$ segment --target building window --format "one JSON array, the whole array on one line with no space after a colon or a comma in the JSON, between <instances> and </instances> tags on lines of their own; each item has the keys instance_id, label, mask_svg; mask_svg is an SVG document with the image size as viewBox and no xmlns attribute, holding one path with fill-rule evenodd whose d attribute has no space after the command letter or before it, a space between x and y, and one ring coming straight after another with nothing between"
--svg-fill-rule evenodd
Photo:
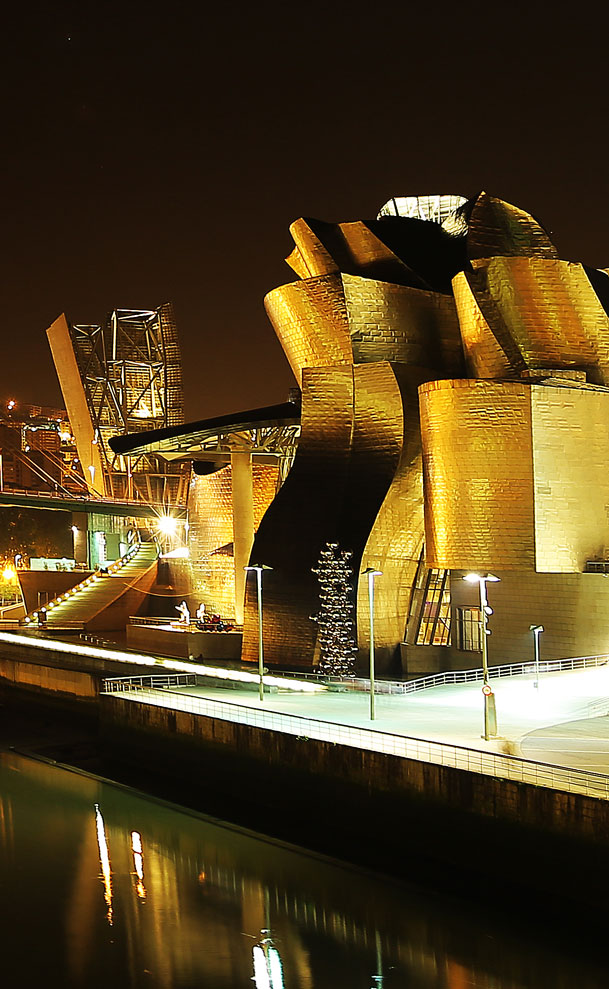
<instances>
[{"instance_id":1,"label":"building window","mask_svg":"<svg viewBox=\"0 0 609 989\"><path fill-rule=\"evenodd\" d=\"M481 612L479 608L459 607L456 610L457 624L457 648L464 651L476 651L480 652L482 648L481 637Z\"/></svg>"},{"instance_id":2,"label":"building window","mask_svg":"<svg viewBox=\"0 0 609 989\"><path fill-rule=\"evenodd\" d=\"M425 569L421 567L418 575L418 615L415 645L422 645L446 646L450 644L450 588L447 570Z\"/></svg>"}]
</instances>

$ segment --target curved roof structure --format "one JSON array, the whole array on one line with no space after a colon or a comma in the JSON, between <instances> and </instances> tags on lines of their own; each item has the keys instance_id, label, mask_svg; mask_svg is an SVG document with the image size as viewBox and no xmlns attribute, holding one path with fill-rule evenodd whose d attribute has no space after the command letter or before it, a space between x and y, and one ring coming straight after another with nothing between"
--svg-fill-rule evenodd
<instances>
[{"instance_id":1,"label":"curved roof structure","mask_svg":"<svg viewBox=\"0 0 609 989\"><path fill-rule=\"evenodd\" d=\"M253 454L277 456L291 454L300 432L300 405L294 402L286 402L280 404L198 421L182 425L112 437L109 444L115 453L130 456L137 456L147 453L156 453L168 459L209 459L211 454L216 460L230 453L235 446L247 446Z\"/></svg>"}]
</instances>

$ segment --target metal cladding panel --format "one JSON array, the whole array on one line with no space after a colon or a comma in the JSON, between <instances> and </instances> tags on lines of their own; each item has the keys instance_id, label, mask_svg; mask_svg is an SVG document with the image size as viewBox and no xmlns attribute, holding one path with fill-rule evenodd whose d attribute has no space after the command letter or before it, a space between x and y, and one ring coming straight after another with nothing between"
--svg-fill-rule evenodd
<instances>
[{"instance_id":1,"label":"metal cladding panel","mask_svg":"<svg viewBox=\"0 0 609 989\"><path fill-rule=\"evenodd\" d=\"M207 608L226 617L235 616L235 568L232 548L233 536L232 472L229 465L211 474L193 477L190 485L189 504L189 547L192 577L193 602L196 606L203 601ZM276 466L253 463L252 468L254 515L254 529L258 527L264 514L275 495L278 471Z\"/></svg>"},{"instance_id":2,"label":"metal cladding panel","mask_svg":"<svg viewBox=\"0 0 609 989\"><path fill-rule=\"evenodd\" d=\"M454 300L448 296L378 280L343 274L342 279L354 363L389 361L434 369L434 373L448 372L452 376L459 374L464 367L458 322Z\"/></svg>"},{"instance_id":3,"label":"metal cladding panel","mask_svg":"<svg viewBox=\"0 0 609 989\"><path fill-rule=\"evenodd\" d=\"M234 561L232 551L233 534L231 468L228 466L209 475L193 476L190 486L189 501L189 513L190 525L188 538L193 580L193 600L190 607L193 613L202 601L209 610L217 612L224 616L233 616L235 609ZM231 547L223 552L217 553L224 547Z\"/></svg>"},{"instance_id":4,"label":"metal cladding panel","mask_svg":"<svg viewBox=\"0 0 609 989\"><path fill-rule=\"evenodd\" d=\"M477 284L482 286L482 294L492 301L498 322L491 325L496 337L501 340L507 333L516 347L525 368L595 367L598 383L609 383L609 320L581 265L569 262L534 258L517 258L497 257L474 263L478 279L474 279L473 288L476 295Z\"/></svg>"},{"instance_id":5,"label":"metal cladding panel","mask_svg":"<svg viewBox=\"0 0 609 989\"><path fill-rule=\"evenodd\" d=\"M453 288L467 370L472 377L489 378L504 378L513 376L514 372L521 364L521 360L511 361L496 337L491 327L497 325L498 320L491 320L490 326L480 306L481 293L473 294L469 274L461 272L453 280Z\"/></svg>"},{"instance_id":6,"label":"metal cladding panel","mask_svg":"<svg viewBox=\"0 0 609 989\"><path fill-rule=\"evenodd\" d=\"M535 541L530 386L523 384L465 379L427 383L419 389L423 454L426 560L428 567L471 570L501 568L508 570L535 570Z\"/></svg>"},{"instance_id":7,"label":"metal cladding panel","mask_svg":"<svg viewBox=\"0 0 609 989\"><path fill-rule=\"evenodd\" d=\"M409 278L416 277L402 260L370 230L368 226L362 221L339 224L340 232L344 241L348 262L340 266L343 272L350 270L355 273L375 279L382 279L387 281L400 283ZM416 279L424 285L421 279Z\"/></svg>"},{"instance_id":8,"label":"metal cladding panel","mask_svg":"<svg viewBox=\"0 0 609 989\"><path fill-rule=\"evenodd\" d=\"M360 567L382 561L387 573L378 583L381 605L378 615L376 642L380 661L389 661L403 635L407 605L423 533L420 446L418 424L417 387L426 372L384 362L345 368L306 370L303 377L303 414L301 439L291 473L266 515L256 537L251 559L274 568L263 575L264 654L267 662L310 667L316 659L316 626L309 617L319 611L319 586L312 571L326 542L335 542L353 553L354 589L358 602L357 615L366 617L365 590L359 580ZM257 655L257 612L254 580L248 581L243 658L253 661ZM368 630L366 621L356 636L361 650L367 648Z\"/></svg>"},{"instance_id":9,"label":"metal cladding panel","mask_svg":"<svg viewBox=\"0 0 609 989\"><path fill-rule=\"evenodd\" d=\"M290 227L290 232L296 245L294 250L286 261L301 278L313 277L338 272L339 266L305 219L299 218Z\"/></svg>"},{"instance_id":10,"label":"metal cladding panel","mask_svg":"<svg viewBox=\"0 0 609 989\"><path fill-rule=\"evenodd\" d=\"M356 394L359 428L368 441L362 444L369 462L373 459L375 448L385 448L387 459L384 474L391 477L391 482L368 537L362 556L362 569L369 566L382 572L375 585L375 647L381 662L390 661L398 643L404 638L406 616L424 536L423 500L420 429L417 388L421 379L415 370L398 365L379 364L356 369L357 378L363 379ZM358 645L361 654L369 650L369 603L367 578L359 578L357 602ZM366 472L367 465L362 463L362 472Z\"/></svg>"},{"instance_id":11,"label":"metal cladding panel","mask_svg":"<svg viewBox=\"0 0 609 989\"><path fill-rule=\"evenodd\" d=\"M489 601L494 611L488 622L493 634L488 638L490 666L533 660L533 637L530 629L531 623L545 626L540 644L542 661L572 657L606 654L609 641L609 581L605 575L589 573L514 573L495 568L492 573L500 578L499 582L488 585ZM479 588L463 581L459 572L451 574L451 598L453 606L479 607ZM462 669L475 653L461 654Z\"/></svg>"},{"instance_id":12,"label":"metal cladding panel","mask_svg":"<svg viewBox=\"0 0 609 989\"><path fill-rule=\"evenodd\" d=\"M582 571L587 560L606 558L609 539L609 393L561 387L531 386L535 505L536 571L550 573Z\"/></svg>"},{"instance_id":13,"label":"metal cladding panel","mask_svg":"<svg viewBox=\"0 0 609 989\"><path fill-rule=\"evenodd\" d=\"M320 551L327 541L338 541L343 549L353 548L353 534L343 526L342 512L349 483L349 463L353 423L353 367L309 368L303 372L303 395L301 437L292 469L263 519L254 541L250 560L274 568L263 573L263 626L265 661L276 664L310 667L314 660L317 627L310 617L318 611L318 582L311 569L317 563ZM247 581L242 655L245 660L254 661L258 654L258 626L255 575L250 573Z\"/></svg>"},{"instance_id":14,"label":"metal cladding panel","mask_svg":"<svg viewBox=\"0 0 609 989\"><path fill-rule=\"evenodd\" d=\"M558 253L541 225L528 213L512 205L482 192L477 199L469 216L467 237L468 255L470 259L499 256L551 258L558 258Z\"/></svg>"},{"instance_id":15,"label":"metal cladding panel","mask_svg":"<svg viewBox=\"0 0 609 989\"><path fill-rule=\"evenodd\" d=\"M265 299L265 307L297 381L301 384L303 368L347 364L352 362L347 316L340 274L330 274L284 285L270 292Z\"/></svg>"}]
</instances>

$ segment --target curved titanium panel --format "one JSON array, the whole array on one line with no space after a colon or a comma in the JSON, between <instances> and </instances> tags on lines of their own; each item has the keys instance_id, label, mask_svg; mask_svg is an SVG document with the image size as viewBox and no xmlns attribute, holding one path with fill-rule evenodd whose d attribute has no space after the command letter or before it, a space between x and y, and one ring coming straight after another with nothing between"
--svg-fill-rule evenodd
<instances>
[{"instance_id":1,"label":"curved titanium panel","mask_svg":"<svg viewBox=\"0 0 609 989\"><path fill-rule=\"evenodd\" d=\"M265 307L297 381L301 382L303 368L351 363L352 359L346 310L340 274L331 274L284 285L270 292L265 299Z\"/></svg>"},{"instance_id":2,"label":"curved titanium panel","mask_svg":"<svg viewBox=\"0 0 609 989\"><path fill-rule=\"evenodd\" d=\"M314 661L317 627L308 617L318 611L318 582L311 572L326 541L338 541L344 549L353 548L341 518L345 493L349 488L349 462L353 423L353 367L307 368L303 374L302 432L294 463L285 482L264 516L253 544L251 561L273 567L263 573L263 628L265 663L310 667ZM249 573L247 579L242 655L245 660L256 661L258 653L258 627L255 574Z\"/></svg>"},{"instance_id":3,"label":"curved titanium panel","mask_svg":"<svg viewBox=\"0 0 609 989\"><path fill-rule=\"evenodd\" d=\"M234 615L235 603L234 559L232 550L233 534L231 466L226 467L205 476L194 475L191 481L189 496L189 509L190 525L188 537L192 577L192 596L188 604L193 615L200 602L205 603L207 609L227 617Z\"/></svg>"},{"instance_id":4,"label":"curved titanium panel","mask_svg":"<svg viewBox=\"0 0 609 989\"><path fill-rule=\"evenodd\" d=\"M339 271L339 265L305 219L299 218L289 228L295 244L295 249L286 261L301 278L315 277Z\"/></svg>"},{"instance_id":5,"label":"curved titanium panel","mask_svg":"<svg viewBox=\"0 0 609 989\"><path fill-rule=\"evenodd\" d=\"M411 285L413 280L423 289L428 288L424 281L417 275L384 243L374 234L363 221L340 223L339 228L345 243L348 260L347 264L341 264L341 271L374 279L401 284L405 282Z\"/></svg>"},{"instance_id":6,"label":"curved titanium panel","mask_svg":"<svg viewBox=\"0 0 609 989\"><path fill-rule=\"evenodd\" d=\"M233 548L233 523L232 468L228 465L208 475L194 475L190 483L189 502L190 523L188 541L192 579L189 605L192 613L202 601L209 610L218 613L227 618L233 618L235 614L235 568ZM279 469L275 465L259 464L254 461L252 466L254 529L258 527L264 514L275 494Z\"/></svg>"},{"instance_id":7,"label":"curved titanium panel","mask_svg":"<svg viewBox=\"0 0 609 989\"><path fill-rule=\"evenodd\" d=\"M309 618L319 610L318 583L310 569L317 564L321 550L329 540L353 552L354 588L357 584L364 548L370 543L370 552L393 560L386 584L390 615L382 625L382 646L387 660L403 637L406 605L400 618L405 583L412 565L411 540L420 548L421 528L421 501L416 489L418 443L410 425L404 470L378 525L377 518L394 482L403 455L404 427L402 388L406 388L410 403L409 421L416 421L416 389L421 373L382 362L352 368L306 369L303 378L303 414L301 439L291 473L263 519L252 550L252 560L274 568L263 573L263 605L265 661L309 668L316 659L316 626ZM242 658L254 661L257 655L257 612L254 580L248 581ZM413 507L419 512L410 538L391 529L393 523L411 528L410 512ZM391 587L392 574L398 575L399 586ZM400 548L405 550L405 559L398 559ZM400 385L398 375L408 384Z\"/></svg>"},{"instance_id":8,"label":"curved titanium panel","mask_svg":"<svg viewBox=\"0 0 609 989\"><path fill-rule=\"evenodd\" d=\"M361 221L337 224L332 224L310 219L300 218L289 227L296 247L286 261L301 278L315 277L339 271L397 283L413 285L428 290L428 285L398 257L393 250L377 237L367 224Z\"/></svg>"},{"instance_id":9,"label":"curved titanium panel","mask_svg":"<svg viewBox=\"0 0 609 989\"><path fill-rule=\"evenodd\" d=\"M362 422L376 419L381 413L388 419L387 428L392 430L393 455L399 459L388 491L368 537L362 556L362 570L370 566L383 572L375 584L375 650L380 666L387 668L395 654L397 644L403 641L408 607L424 537L423 496L421 465L421 445L417 388L420 380L413 370L394 364L391 369L394 378L391 382L385 365L378 364L366 383L366 403L361 403ZM358 644L363 666L369 647L369 607L367 578L361 577L358 585L357 608ZM384 409L377 408L380 394L387 397ZM374 389L370 394L370 384Z\"/></svg>"},{"instance_id":10,"label":"curved titanium panel","mask_svg":"<svg viewBox=\"0 0 609 989\"><path fill-rule=\"evenodd\" d=\"M605 384L609 381L609 320L580 264L555 260L498 257L474 263L484 292L493 303L501 324L495 327L495 335L507 331L516 346L525 366L530 368L597 367L598 382Z\"/></svg>"},{"instance_id":11,"label":"curved titanium panel","mask_svg":"<svg viewBox=\"0 0 609 989\"><path fill-rule=\"evenodd\" d=\"M522 362L511 361L497 339L493 331L499 321L495 320L490 325L482 311L479 301L481 296L480 292L475 295L470 284L470 274L461 271L453 280L453 291L459 322L467 370L472 377L489 378L503 378L512 376Z\"/></svg>"},{"instance_id":12,"label":"curved titanium panel","mask_svg":"<svg viewBox=\"0 0 609 989\"><path fill-rule=\"evenodd\" d=\"M506 570L533 570L535 535L530 386L514 382L508 383L463 379L425 383L419 388L424 478L426 560L427 567L472 570L502 568Z\"/></svg>"},{"instance_id":13,"label":"curved titanium panel","mask_svg":"<svg viewBox=\"0 0 609 989\"><path fill-rule=\"evenodd\" d=\"M482 192L477 199L469 216L467 240L468 257L472 259L498 256L529 257L552 259L558 258L558 254L547 234L538 222L526 212L512 205Z\"/></svg>"},{"instance_id":14,"label":"curved titanium panel","mask_svg":"<svg viewBox=\"0 0 609 989\"><path fill-rule=\"evenodd\" d=\"M451 297L396 284L344 274L342 280L353 353L353 360L356 364L378 361L393 361L426 368L432 368L438 373L448 373L452 376L460 374L463 368L463 359L459 328L454 301Z\"/></svg>"}]
</instances>

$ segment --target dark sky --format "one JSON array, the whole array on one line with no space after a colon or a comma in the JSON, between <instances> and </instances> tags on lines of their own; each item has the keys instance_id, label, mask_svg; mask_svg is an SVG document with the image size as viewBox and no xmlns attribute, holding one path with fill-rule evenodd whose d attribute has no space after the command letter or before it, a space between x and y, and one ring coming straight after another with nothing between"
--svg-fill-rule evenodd
<instances>
[{"instance_id":1,"label":"dark sky","mask_svg":"<svg viewBox=\"0 0 609 989\"><path fill-rule=\"evenodd\" d=\"M292 376L263 310L263 294L293 277L282 259L292 250L287 225L300 215L338 221L372 217L389 196L449 192L470 196L483 189L535 213L553 233L562 256L609 266L607 6L581 3L564 9L550 3L426 4L267 3L144 4L127 3L15 4L2 23L2 111L3 339L0 396L53 405L61 400L43 331L62 310L75 322L97 322L113 307L154 307L168 299L174 301L183 349L187 419L195 419L284 400Z\"/></svg>"}]
</instances>

